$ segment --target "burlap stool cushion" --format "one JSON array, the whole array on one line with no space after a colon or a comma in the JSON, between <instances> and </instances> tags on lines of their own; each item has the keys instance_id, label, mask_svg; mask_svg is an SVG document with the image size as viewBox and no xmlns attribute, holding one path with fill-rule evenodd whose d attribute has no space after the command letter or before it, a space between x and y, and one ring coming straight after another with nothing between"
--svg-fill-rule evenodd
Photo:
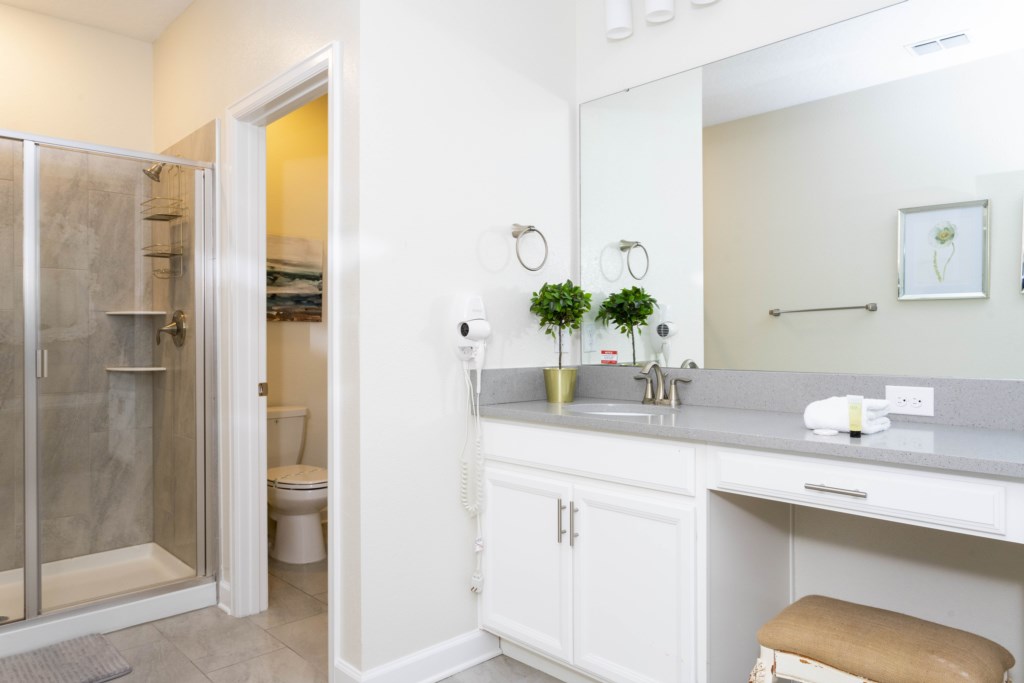
<instances>
[{"instance_id":1,"label":"burlap stool cushion","mask_svg":"<svg viewBox=\"0 0 1024 683\"><path fill-rule=\"evenodd\" d=\"M837 669L881 683L1003 683L1005 672L1013 667L1015 661L1011 653L996 643L974 634L898 613L820 596L807 596L787 607L758 631L758 641L764 647L805 656Z\"/></svg>"}]
</instances>

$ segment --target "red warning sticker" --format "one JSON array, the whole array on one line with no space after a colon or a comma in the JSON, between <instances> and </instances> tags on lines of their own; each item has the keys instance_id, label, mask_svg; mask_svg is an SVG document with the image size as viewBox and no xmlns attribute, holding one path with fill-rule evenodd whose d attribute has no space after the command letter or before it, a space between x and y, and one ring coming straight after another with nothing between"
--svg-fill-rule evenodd
<instances>
[{"instance_id":1,"label":"red warning sticker","mask_svg":"<svg viewBox=\"0 0 1024 683\"><path fill-rule=\"evenodd\" d=\"M600 364L617 364L617 350L602 350L600 353Z\"/></svg>"}]
</instances>

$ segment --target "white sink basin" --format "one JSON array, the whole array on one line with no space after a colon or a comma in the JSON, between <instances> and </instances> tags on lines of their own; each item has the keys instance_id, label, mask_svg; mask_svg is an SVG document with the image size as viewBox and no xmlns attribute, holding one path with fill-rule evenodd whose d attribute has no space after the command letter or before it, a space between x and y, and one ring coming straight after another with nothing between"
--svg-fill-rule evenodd
<instances>
[{"instance_id":1,"label":"white sink basin","mask_svg":"<svg viewBox=\"0 0 1024 683\"><path fill-rule=\"evenodd\" d=\"M562 410L567 413L583 415L632 417L636 416L645 417L650 416L673 415L678 413L680 409L667 406L646 405L639 403L593 403L567 404L562 406Z\"/></svg>"}]
</instances>

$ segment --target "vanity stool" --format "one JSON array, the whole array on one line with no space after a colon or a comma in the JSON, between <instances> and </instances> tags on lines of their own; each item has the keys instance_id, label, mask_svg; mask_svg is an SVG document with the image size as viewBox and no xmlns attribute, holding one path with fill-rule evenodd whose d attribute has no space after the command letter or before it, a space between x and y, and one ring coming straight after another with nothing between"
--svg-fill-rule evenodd
<instances>
[{"instance_id":1,"label":"vanity stool","mask_svg":"<svg viewBox=\"0 0 1024 683\"><path fill-rule=\"evenodd\" d=\"M762 651L750 677L750 683L774 683L780 679L812 683L1010 683L1009 672L1015 662L1013 655L998 644L974 634L902 614L821 596L807 596L790 605L761 627L757 636Z\"/></svg>"}]
</instances>

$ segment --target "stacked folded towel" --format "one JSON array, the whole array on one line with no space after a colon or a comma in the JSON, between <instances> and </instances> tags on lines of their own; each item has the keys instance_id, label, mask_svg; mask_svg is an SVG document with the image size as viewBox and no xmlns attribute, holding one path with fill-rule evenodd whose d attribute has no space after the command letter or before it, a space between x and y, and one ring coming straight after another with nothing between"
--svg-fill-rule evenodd
<instances>
[{"instance_id":1,"label":"stacked folded towel","mask_svg":"<svg viewBox=\"0 0 1024 683\"><path fill-rule=\"evenodd\" d=\"M805 425L809 429L832 429L843 432L849 432L849 410L847 397L832 397L827 399L812 402L806 408L804 414ZM886 416L891 408L889 402L883 399L872 399L864 398L862 406L862 426L861 433L866 434L872 434L888 429L891 425L891 421Z\"/></svg>"}]
</instances>

